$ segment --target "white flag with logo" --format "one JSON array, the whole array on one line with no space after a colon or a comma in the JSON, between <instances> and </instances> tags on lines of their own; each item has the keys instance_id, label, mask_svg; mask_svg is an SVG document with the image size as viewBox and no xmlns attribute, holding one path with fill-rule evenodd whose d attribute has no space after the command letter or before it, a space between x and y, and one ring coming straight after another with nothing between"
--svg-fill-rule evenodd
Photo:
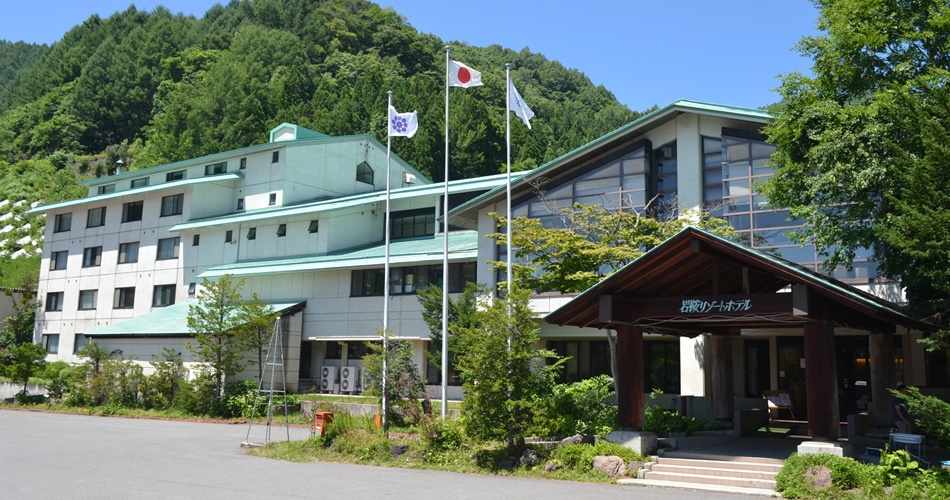
<instances>
[{"instance_id":1,"label":"white flag with logo","mask_svg":"<svg viewBox=\"0 0 950 500\"><path fill-rule=\"evenodd\" d=\"M462 63L452 60L448 62L449 86L466 88L482 85L481 77L481 73L469 67Z\"/></svg>"},{"instance_id":2,"label":"white flag with logo","mask_svg":"<svg viewBox=\"0 0 950 500\"><path fill-rule=\"evenodd\" d=\"M509 80L509 109L522 119L526 126L531 130L530 119L534 116L534 112L528 107L514 85L513 81Z\"/></svg>"},{"instance_id":3,"label":"white flag with logo","mask_svg":"<svg viewBox=\"0 0 950 500\"><path fill-rule=\"evenodd\" d=\"M418 129L417 112L405 113L398 113L393 106L389 106L389 119L388 136L399 136L412 137Z\"/></svg>"}]
</instances>

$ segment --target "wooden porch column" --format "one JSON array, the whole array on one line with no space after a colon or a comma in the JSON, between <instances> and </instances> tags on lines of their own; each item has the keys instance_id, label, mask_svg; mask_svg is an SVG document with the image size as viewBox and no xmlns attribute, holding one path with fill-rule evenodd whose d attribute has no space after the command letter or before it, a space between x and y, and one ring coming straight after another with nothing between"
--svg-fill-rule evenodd
<instances>
[{"instance_id":1,"label":"wooden porch column","mask_svg":"<svg viewBox=\"0 0 950 500\"><path fill-rule=\"evenodd\" d=\"M732 421L734 417L734 396L732 342L732 337L724 335L709 335L711 358L710 362L711 378L711 403L713 418L718 421Z\"/></svg>"},{"instance_id":2,"label":"wooden porch column","mask_svg":"<svg viewBox=\"0 0 950 500\"><path fill-rule=\"evenodd\" d=\"M813 321L805 324L804 335L808 430L811 437L818 440L836 440L840 434L836 363L836 354L834 340L834 330L829 321Z\"/></svg>"},{"instance_id":3,"label":"wooden porch column","mask_svg":"<svg viewBox=\"0 0 950 500\"><path fill-rule=\"evenodd\" d=\"M891 405L892 397L888 390L890 388L896 388L896 370L893 351L893 341L894 335L890 333L869 334L870 368L870 390L872 401L871 408L871 415L875 424L879 426L894 426L894 412Z\"/></svg>"},{"instance_id":4,"label":"wooden porch column","mask_svg":"<svg viewBox=\"0 0 950 500\"><path fill-rule=\"evenodd\" d=\"M642 430L645 405L644 386L644 348L642 328L638 326L620 326L617 330L617 369L616 378L618 395L618 424L621 429L638 431Z\"/></svg>"}]
</instances>

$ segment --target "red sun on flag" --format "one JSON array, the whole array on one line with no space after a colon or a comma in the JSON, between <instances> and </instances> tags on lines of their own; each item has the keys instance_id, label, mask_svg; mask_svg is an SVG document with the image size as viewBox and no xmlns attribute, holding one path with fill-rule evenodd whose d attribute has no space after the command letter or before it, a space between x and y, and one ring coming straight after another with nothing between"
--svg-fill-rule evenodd
<instances>
[{"instance_id":1,"label":"red sun on flag","mask_svg":"<svg viewBox=\"0 0 950 500\"><path fill-rule=\"evenodd\" d=\"M470 87L482 85L480 72L456 61L449 61L447 74L449 86L464 87Z\"/></svg>"},{"instance_id":2,"label":"red sun on flag","mask_svg":"<svg viewBox=\"0 0 950 500\"><path fill-rule=\"evenodd\" d=\"M459 67L457 74L457 79L460 83L465 84L469 83L471 79L471 74L466 67Z\"/></svg>"}]
</instances>

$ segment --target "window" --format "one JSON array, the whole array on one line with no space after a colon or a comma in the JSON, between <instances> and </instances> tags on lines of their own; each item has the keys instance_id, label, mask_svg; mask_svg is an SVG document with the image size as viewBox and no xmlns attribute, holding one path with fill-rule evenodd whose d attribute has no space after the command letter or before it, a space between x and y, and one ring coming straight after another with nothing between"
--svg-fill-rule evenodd
<instances>
[{"instance_id":1,"label":"window","mask_svg":"<svg viewBox=\"0 0 950 500\"><path fill-rule=\"evenodd\" d=\"M374 184L374 172L370 165L365 160L357 165L356 174L356 181L372 185Z\"/></svg>"},{"instance_id":2,"label":"window","mask_svg":"<svg viewBox=\"0 0 950 500\"><path fill-rule=\"evenodd\" d=\"M138 261L139 242L129 242L127 243L121 243L119 247L118 264L128 263L134 263Z\"/></svg>"},{"instance_id":3,"label":"window","mask_svg":"<svg viewBox=\"0 0 950 500\"><path fill-rule=\"evenodd\" d=\"M68 251L56 251L51 253L50 262L50 270L57 270L66 269L67 265L68 255Z\"/></svg>"},{"instance_id":4,"label":"window","mask_svg":"<svg viewBox=\"0 0 950 500\"><path fill-rule=\"evenodd\" d=\"M97 290L80 290L78 310L92 310L96 309L97 295Z\"/></svg>"},{"instance_id":5,"label":"window","mask_svg":"<svg viewBox=\"0 0 950 500\"><path fill-rule=\"evenodd\" d=\"M48 292L46 299L46 311L62 311L63 306L64 292Z\"/></svg>"},{"instance_id":6,"label":"window","mask_svg":"<svg viewBox=\"0 0 950 500\"><path fill-rule=\"evenodd\" d=\"M116 288L114 295L114 309L129 309L134 307L135 291L135 287L125 287L123 288Z\"/></svg>"},{"instance_id":7,"label":"window","mask_svg":"<svg viewBox=\"0 0 950 500\"><path fill-rule=\"evenodd\" d=\"M183 202L183 194L178 194L174 195L166 196L162 198L160 216L162 217L182 214Z\"/></svg>"},{"instance_id":8,"label":"window","mask_svg":"<svg viewBox=\"0 0 950 500\"><path fill-rule=\"evenodd\" d=\"M244 210L245 208L245 199L242 197L237 199L236 211L237 210Z\"/></svg>"},{"instance_id":9,"label":"window","mask_svg":"<svg viewBox=\"0 0 950 500\"><path fill-rule=\"evenodd\" d=\"M98 189L98 194L101 195L105 194L114 193L116 188L116 184L109 184L107 185L99 186Z\"/></svg>"},{"instance_id":10,"label":"window","mask_svg":"<svg viewBox=\"0 0 950 500\"><path fill-rule=\"evenodd\" d=\"M256 238L256 227L253 227L248 229L247 238L249 240L255 240Z\"/></svg>"},{"instance_id":11,"label":"window","mask_svg":"<svg viewBox=\"0 0 950 500\"><path fill-rule=\"evenodd\" d=\"M275 193L270 193L269 196L269 200L268 204L271 206L276 205L277 199L277 194Z\"/></svg>"},{"instance_id":12,"label":"window","mask_svg":"<svg viewBox=\"0 0 950 500\"><path fill-rule=\"evenodd\" d=\"M43 346L45 350L48 354L54 354L58 353L59 340L60 334L44 334L42 337Z\"/></svg>"},{"instance_id":13,"label":"window","mask_svg":"<svg viewBox=\"0 0 950 500\"><path fill-rule=\"evenodd\" d=\"M150 178L146 177L145 178L135 179L131 181L131 188L133 189L143 187L145 187L149 185L149 179Z\"/></svg>"},{"instance_id":14,"label":"window","mask_svg":"<svg viewBox=\"0 0 950 500\"><path fill-rule=\"evenodd\" d=\"M194 296L196 292L196 283L194 282L190 282L192 283L189 283L188 291L188 295L190 296Z\"/></svg>"},{"instance_id":15,"label":"window","mask_svg":"<svg viewBox=\"0 0 950 500\"><path fill-rule=\"evenodd\" d=\"M392 268L390 272L390 295L413 294L419 289L432 285L441 286L443 274L441 264L431 266L413 266ZM367 269L352 271L351 280L351 296L380 296L384 294L384 269ZM448 289L450 293L460 293L468 283L476 282L476 265L473 261L468 263L449 264L449 284Z\"/></svg>"},{"instance_id":16,"label":"window","mask_svg":"<svg viewBox=\"0 0 950 500\"><path fill-rule=\"evenodd\" d=\"M84 248L83 257L83 266L84 268L100 266L101 264L102 246L98 246L96 247L90 247Z\"/></svg>"},{"instance_id":17,"label":"window","mask_svg":"<svg viewBox=\"0 0 950 500\"><path fill-rule=\"evenodd\" d=\"M277 163L279 160L279 151L274 151L272 154L272 163Z\"/></svg>"},{"instance_id":18,"label":"window","mask_svg":"<svg viewBox=\"0 0 950 500\"><path fill-rule=\"evenodd\" d=\"M157 260L177 259L179 254L178 250L180 241L180 237L176 237L172 238L158 239Z\"/></svg>"},{"instance_id":19,"label":"window","mask_svg":"<svg viewBox=\"0 0 950 500\"><path fill-rule=\"evenodd\" d=\"M79 333L75 335L74 347L73 354L77 354L81 350L87 345L89 341L88 337L84 334Z\"/></svg>"},{"instance_id":20,"label":"window","mask_svg":"<svg viewBox=\"0 0 950 500\"><path fill-rule=\"evenodd\" d=\"M246 169L247 163L247 158L245 157L246 158L241 158L240 161L239 169L242 170Z\"/></svg>"},{"instance_id":21,"label":"window","mask_svg":"<svg viewBox=\"0 0 950 500\"><path fill-rule=\"evenodd\" d=\"M318 232L319 226L319 221L317 220L311 220L308 229L309 233L314 233Z\"/></svg>"},{"instance_id":22,"label":"window","mask_svg":"<svg viewBox=\"0 0 950 500\"><path fill-rule=\"evenodd\" d=\"M123 204L122 223L128 222L141 221L143 213L143 201L136 201Z\"/></svg>"},{"instance_id":23,"label":"window","mask_svg":"<svg viewBox=\"0 0 950 500\"><path fill-rule=\"evenodd\" d=\"M231 243L233 240L233 231L231 230L227 230L225 236L225 243Z\"/></svg>"},{"instance_id":24,"label":"window","mask_svg":"<svg viewBox=\"0 0 950 500\"><path fill-rule=\"evenodd\" d=\"M66 213L62 214L56 214L54 222L54 232L63 232L71 230L71 225L72 213Z\"/></svg>"},{"instance_id":25,"label":"window","mask_svg":"<svg viewBox=\"0 0 950 500\"><path fill-rule=\"evenodd\" d=\"M162 307L174 304L175 302L175 295L176 285L172 284L167 285L156 285L154 289L152 307Z\"/></svg>"},{"instance_id":26,"label":"window","mask_svg":"<svg viewBox=\"0 0 950 500\"><path fill-rule=\"evenodd\" d=\"M87 217L87 228L98 227L103 226L105 222L106 207L98 207L98 208L89 209Z\"/></svg>"},{"instance_id":27,"label":"window","mask_svg":"<svg viewBox=\"0 0 950 500\"><path fill-rule=\"evenodd\" d=\"M286 224L279 224L277 232L277 237L282 237L286 236Z\"/></svg>"},{"instance_id":28,"label":"window","mask_svg":"<svg viewBox=\"0 0 950 500\"><path fill-rule=\"evenodd\" d=\"M200 240L200 234L195 234L193 237L193 246L199 246Z\"/></svg>"},{"instance_id":29,"label":"window","mask_svg":"<svg viewBox=\"0 0 950 500\"><path fill-rule=\"evenodd\" d=\"M205 176L224 174L227 170L227 162L220 162L212 164L205 166Z\"/></svg>"},{"instance_id":30,"label":"window","mask_svg":"<svg viewBox=\"0 0 950 500\"><path fill-rule=\"evenodd\" d=\"M181 180L185 178L185 170L180 170L178 171L170 172L166 174L166 182L170 182L178 180Z\"/></svg>"},{"instance_id":31,"label":"window","mask_svg":"<svg viewBox=\"0 0 950 500\"><path fill-rule=\"evenodd\" d=\"M411 210L395 212L391 216L391 239L409 238L423 236L430 236L435 234L435 213L434 209L420 209L416 210Z\"/></svg>"}]
</instances>

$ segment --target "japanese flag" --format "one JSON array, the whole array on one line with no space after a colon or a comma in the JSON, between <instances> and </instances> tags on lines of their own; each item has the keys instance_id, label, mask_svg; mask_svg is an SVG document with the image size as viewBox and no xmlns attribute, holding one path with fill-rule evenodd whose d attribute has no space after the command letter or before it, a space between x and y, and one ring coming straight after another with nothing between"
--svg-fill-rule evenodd
<instances>
[{"instance_id":1,"label":"japanese flag","mask_svg":"<svg viewBox=\"0 0 950 500\"><path fill-rule=\"evenodd\" d=\"M449 86L466 88L482 85L481 78L481 73L457 61L450 60L448 65L449 81Z\"/></svg>"}]
</instances>

